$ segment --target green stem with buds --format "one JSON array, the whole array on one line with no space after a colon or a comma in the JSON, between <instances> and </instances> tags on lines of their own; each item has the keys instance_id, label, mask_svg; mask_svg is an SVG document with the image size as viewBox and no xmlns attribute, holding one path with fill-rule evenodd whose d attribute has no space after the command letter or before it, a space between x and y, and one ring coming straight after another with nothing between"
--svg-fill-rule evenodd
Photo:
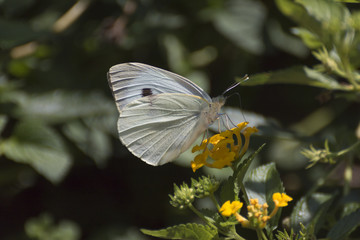
<instances>
[{"instance_id":1,"label":"green stem with buds","mask_svg":"<svg viewBox=\"0 0 360 240\"><path fill-rule=\"evenodd\" d=\"M204 215L199 211L191 204L189 204L188 207L199 217L206 223L210 226L215 229L217 229L217 227L207 219L206 219Z\"/></svg>"},{"instance_id":2,"label":"green stem with buds","mask_svg":"<svg viewBox=\"0 0 360 240\"><path fill-rule=\"evenodd\" d=\"M192 204L189 204L188 207L199 217L206 223L210 226L215 229L222 234L234 238L232 239L241 240L246 240L240 236L236 233L235 226L234 228L230 230L230 233L222 231L221 229L216 226L206 218L205 217L202 213L195 208Z\"/></svg>"}]
</instances>

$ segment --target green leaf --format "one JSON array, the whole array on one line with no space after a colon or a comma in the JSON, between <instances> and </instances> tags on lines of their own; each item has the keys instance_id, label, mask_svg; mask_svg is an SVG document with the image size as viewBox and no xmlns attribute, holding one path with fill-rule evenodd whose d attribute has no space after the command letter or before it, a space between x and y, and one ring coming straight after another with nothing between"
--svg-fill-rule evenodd
<instances>
[{"instance_id":1,"label":"green leaf","mask_svg":"<svg viewBox=\"0 0 360 240\"><path fill-rule=\"evenodd\" d=\"M299 0L295 1L287 0L277 0L276 2L280 10L286 15L298 23L302 27L303 27L311 32L321 38L324 44L331 44L331 40L328 37L329 33L336 33L345 28L346 28L346 24L349 20L351 16L349 10L345 6L340 3L332 1L324 0Z\"/></svg>"},{"instance_id":2,"label":"green leaf","mask_svg":"<svg viewBox=\"0 0 360 240\"><path fill-rule=\"evenodd\" d=\"M350 3L360 3L360 0L336 0L337 2Z\"/></svg>"},{"instance_id":3,"label":"green leaf","mask_svg":"<svg viewBox=\"0 0 360 240\"><path fill-rule=\"evenodd\" d=\"M351 19L350 21L350 25L354 28L359 31L360 29L360 11L355 11L353 12L352 13Z\"/></svg>"},{"instance_id":4,"label":"green leaf","mask_svg":"<svg viewBox=\"0 0 360 240\"><path fill-rule=\"evenodd\" d=\"M242 185L244 178L252 162L255 158L261 151L266 144L264 142L264 144L260 146L257 150L245 159L240 162L235 171L234 176L236 176L236 180L238 183L238 184Z\"/></svg>"},{"instance_id":5,"label":"green leaf","mask_svg":"<svg viewBox=\"0 0 360 240\"><path fill-rule=\"evenodd\" d=\"M349 203L345 204L345 205L342 211L341 217L345 217L347 215L351 214L353 212L358 211L356 210L360 209L360 202L353 202Z\"/></svg>"},{"instance_id":6,"label":"green leaf","mask_svg":"<svg viewBox=\"0 0 360 240\"><path fill-rule=\"evenodd\" d=\"M292 31L295 35L299 36L305 45L311 49L315 49L319 48L324 45L323 44L317 35L314 34L310 31L304 28L293 28Z\"/></svg>"},{"instance_id":7,"label":"green leaf","mask_svg":"<svg viewBox=\"0 0 360 240\"><path fill-rule=\"evenodd\" d=\"M208 226L199 224L191 223L187 223L189 224L183 224L174 226L164 229L157 230L153 230L141 229L143 233L151 236L156 237L167 239L177 239L198 240L202 240L217 239L217 230L213 229Z\"/></svg>"},{"instance_id":8,"label":"green leaf","mask_svg":"<svg viewBox=\"0 0 360 240\"><path fill-rule=\"evenodd\" d=\"M0 144L0 152L4 154L7 158L16 162L28 164L34 168L38 173L42 175L50 181L54 183L61 181L68 171L72 162L69 154L65 148L61 138L57 133L47 126L35 121L23 121L17 125L12 136L8 139L3 140Z\"/></svg>"},{"instance_id":9,"label":"green leaf","mask_svg":"<svg viewBox=\"0 0 360 240\"><path fill-rule=\"evenodd\" d=\"M8 66L8 70L10 74L19 78L23 78L28 77L31 72L31 70L32 66L30 65L34 63L30 63L29 59L24 58L22 59L13 59L9 62Z\"/></svg>"},{"instance_id":10,"label":"green leaf","mask_svg":"<svg viewBox=\"0 0 360 240\"><path fill-rule=\"evenodd\" d=\"M271 163L266 165L258 167L252 170L248 176L247 174L244 184L246 192L248 199L258 199L259 203L262 204L267 203L269 206L269 213L274 209L274 204L272 199L272 195L277 192L284 193L284 188L281 181L280 176L277 170L276 171L275 163ZM274 230L277 226L278 221L280 217L281 213L280 209L275 217L271 218L269 226L270 230Z\"/></svg>"},{"instance_id":11,"label":"green leaf","mask_svg":"<svg viewBox=\"0 0 360 240\"><path fill-rule=\"evenodd\" d=\"M301 58L306 58L309 54L309 50L307 46L302 42L302 40L292 34L288 32L288 30L283 29L280 23L280 21L271 20L267 25L268 25L268 32L271 42L275 47L295 56Z\"/></svg>"},{"instance_id":12,"label":"green leaf","mask_svg":"<svg viewBox=\"0 0 360 240\"><path fill-rule=\"evenodd\" d=\"M312 233L316 233L322 225L325 218L324 216L329 208L331 203L333 199L333 195L327 194L316 193L309 196L303 197L299 200L294 208L290 218L291 218L291 227L298 233L301 229L300 222L308 228L312 229Z\"/></svg>"},{"instance_id":13,"label":"green leaf","mask_svg":"<svg viewBox=\"0 0 360 240\"><path fill-rule=\"evenodd\" d=\"M42 214L42 215L36 218L32 218L28 220L25 224L25 231L28 237L32 239L45 240L75 240L80 239L81 231L78 225L72 221L66 220L62 220L57 224L55 224L53 219L50 215L46 214Z\"/></svg>"},{"instance_id":14,"label":"green leaf","mask_svg":"<svg viewBox=\"0 0 360 240\"><path fill-rule=\"evenodd\" d=\"M8 120L8 117L5 115L0 115L0 135L1 133L4 129ZM1 155L1 151L0 153Z\"/></svg>"},{"instance_id":15,"label":"green leaf","mask_svg":"<svg viewBox=\"0 0 360 240\"><path fill-rule=\"evenodd\" d=\"M234 177L232 176L230 176L227 180L222 182L220 190L220 200L223 204L224 203L229 200L232 201L234 201L236 197L234 189L235 188L234 183Z\"/></svg>"},{"instance_id":16,"label":"green leaf","mask_svg":"<svg viewBox=\"0 0 360 240\"><path fill-rule=\"evenodd\" d=\"M298 23L298 24L311 32L316 35L321 35L322 29L321 24L315 19L309 15L305 8L299 4L294 2L293 0L276 0L276 3L280 11L291 19Z\"/></svg>"},{"instance_id":17,"label":"green leaf","mask_svg":"<svg viewBox=\"0 0 360 240\"><path fill-rule=\"evenodd\" d=\"M296 2L300 3L305 8L309 15L313 17L317 20L322 23L322 27L326 29L326 31L330 31L335 33L342 29L344 25L348 20L350 16L350 12L345 6L340 3L332 1L326 0L297 0Z\"/></svg>"},{"instance_id":18,"label":"green leaf","mask_svg":"<svg viewBox=\"0 0 360 240\"><path fill-rule=\"evenodd\" d=\"M244 86L250 86L270 84L293 84L310 86L315 87L319 87L331 90L347 90L347 88L341 85L334 79L328 76L309 68L305 67L297 66L299 67L293 67L283 70L276 71L267 73L256 74L250 77L250 79L242 84ZM236 79L239 80L239 78Z\"/></svg>"},{"instance_id":19,"label":"green leaf","mask_svg":"<svg viewBox=\"0 0 360 240\"><path fill-rule=\"evenodd\" d=\"M223 203L229 200L231 201L236 200L238 196L241 188L243 188L243 180L253 160L256 156L262 149L265 145L264 143L262 146L261 146L253 153L248 157L242 160L238 165L232 176L231 176L225 181L223 183L221 187L220 195L220 199Z\"/></svg>"},{"instance_id":20,"label":"green leaf","mask_svg":"<svg viewBox=\"0 0 360 240\"><path fill-rule=\"evenodd\" d=\"M109 138L107 134L100 130L96 128L90 128L86 126L79 121L72 121L64 126L63 131L66 136L74 142L81 151L90 157L94 160L98 167L104 167L107 159L111 153L111 143Z\"/></svg>"},{"instance_id":21,"label":"green leaf","mask_svg":"<svg viewBox=\"0 0 360 240\"><path fill-rule=\"evenodd\" d=\"M337 222L336 223L330 230L327 235L327 238L331 240L339 240L346 239L347 236L359 226L360 226L360 210L358 210L344 217Z\"/></svg>"},{"instance_id":22,"label":"green leaf","mask_svg":"<svg viewBox=\"0 0 360 240\"><path fill-rule=\"evenodd\" d=\"M275 166L275 163L271 163L266 165L258 167L252 170L246 177L244 183L247 195L249 199L258 199L260 204L267 203L273 207L275 206L272 202L272 194L278 192L282 193L284 189L278 173Z\"/></svg>"},{"instance_id":23,"label":"green leaf","mask_svg":"<svg viewBox=\"0 0 360 240\"><path fill-rule=\"evenodd\" d=\"M232 40L236 44L246 50L252 53L256 54L260 54L264 51L264 47L261 34L262 25L264 24L265 15L266 15L264 6L260 2L256 1L242 0L243 1L231 0L230 1L226 1L226 5L224 10L215 13L213 21L216 29L225 36Z\"/></svg>"},{"instance_id":24,"label":"green leaf","mask_svg":"<svg viewBox=\"0 0 360 240\"><path fill-rule=\"evenodd\" d=\"M45 122L52 123L57 123L79 118L100 117L108 117L115 120L117 115L115 105L112 101L106 98L101 94L96 92L91 93L69 92L59 90L42 94L26 95L20 98L16 99L20 109L17 109L16 114L21 118L25 117L35 119L40 119Z\"/></svg>"},{"instance_id":25,"label":"green leaf","mask_svg":"<svg viewBox=\"0 0 360 240\"><path fill-rule=\"evenodd\" d=\"M166 50L167 54L168 61L170 66L173 71L180 73L182 72L185 73L189 71L189 67L187 62L185 59L185 52L186 52L185 48L177 37L173 35L166 35L162 38L162 42L167 51Z\"/></svg>"}]
</instances>

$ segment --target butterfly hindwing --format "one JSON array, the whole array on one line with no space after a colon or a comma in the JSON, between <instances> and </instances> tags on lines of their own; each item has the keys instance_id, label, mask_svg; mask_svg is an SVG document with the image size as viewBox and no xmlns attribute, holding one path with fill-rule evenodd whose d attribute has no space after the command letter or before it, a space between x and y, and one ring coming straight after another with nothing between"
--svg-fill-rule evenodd
<instances>
[{"instance_id":1,"label":"butterfly hindwing","mask_svg":"<svg viewBox=\"0 0 360 240\"><path fill-rule=\"evenodd\" d=\"M203 113L209 107L209 103L204 99L197 96L184 94L158 94L144 97L133 101L124 107L120 114L118 122L118 129L120 138L123 143L133 154L149 164L154 165L161 165L174 159L189 147L208 126L204 124Z\"/></svg>"}]
</instances>

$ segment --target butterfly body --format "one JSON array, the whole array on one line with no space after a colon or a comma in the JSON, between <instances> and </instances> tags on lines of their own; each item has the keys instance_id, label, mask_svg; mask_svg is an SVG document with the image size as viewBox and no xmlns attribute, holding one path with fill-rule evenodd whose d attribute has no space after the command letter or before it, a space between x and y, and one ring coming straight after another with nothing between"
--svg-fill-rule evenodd
<instances>
[{"instance_id":1,"label":"butterfly body","mask_svg":"<svg viewBox=\"0 0 360 240\"><path fill-rule=\"evenodd\" d=\"M192 145L192 144L219 116L220 109L225 102L225 98L221 97L212 99L199 87L185 78L170 72L144 64L136 63L126 63L113 66L109 71L108 76L109 84L112 90L119 112L118 127L119 137L123 144L136 156L140 158L147 163L155 166L164 164L173 160Z\"/></svg>"}]
</instances>

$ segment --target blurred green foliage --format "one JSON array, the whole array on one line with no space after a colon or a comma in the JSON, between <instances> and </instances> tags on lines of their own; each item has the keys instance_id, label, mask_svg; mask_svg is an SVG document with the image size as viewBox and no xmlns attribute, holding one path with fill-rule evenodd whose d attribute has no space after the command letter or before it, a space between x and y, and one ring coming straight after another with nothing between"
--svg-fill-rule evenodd
<instances>
[{"instance_id":1,"label":"blurred green foliage","mask_svg":"<svg viewBox=\"0 0 360 240\"><path fill-rule=\"evenodd\" d=\"M359 217L359 163L358 141L360 133L355 133L360 117L359 95L360 83L360 9L357 1L305 0L292 1L288 0L265 1L257 0L199 0L195 1L165 0L68 0L64 1L28 0L1 0L0 5L0 239L46 239L56 238L63 231L74 239L147 239L133 228L158 228L183 223L190 215L171 208L167 197L174 182L179 183L194 175L189 168L171 164L156 168L148 166L131 155L117 138L116 123L118 114L107 84L106 73L111 66L123 62L137 61L164 68L189 78L214 96L219 95L238 78L249 73L250 79L235 90L240 93L245 116L259 123L260 134L253 142L255 149L264 142L269 143L254 164L275 162L286 191L297 201L295 211L283 210L283 214L290 216L292 221L306 223L314 229L310 234L341 239L337 234L347 226L346 234L355 229L357 225L346 224ZM318 164L306 171L308 161L300 152L311 144L321 150L326 139L330 152L337 153L349 149L350 153L340 155L332 166ZM328 208L331 217L324 224L299 219L296 211L302 211L312 218L322 218ZM240 107L237 99L231 97L226 105ZM245 120L238 114L231 120L237 122ZM318 208L307 212L311 202ZM339 217L339 211L350 209ZM310 195L320 189L325 192Z\"/></svg>"},{"instance_id":2,"label":"blurred green foliage","mask_svg":"<svg viewBox=\"0 0 360 240\"><path fill-rule=\"evenodd\" d=\"M63 220L56 226L53 222L53 220L51 216L47 214L44 214L39 217L28 220L25 225L25 230L27 234L30 238L41 240L75 240L80 238L80 230L78 226L74 223L70 221Z\"/></svg>"}]
</instances>

